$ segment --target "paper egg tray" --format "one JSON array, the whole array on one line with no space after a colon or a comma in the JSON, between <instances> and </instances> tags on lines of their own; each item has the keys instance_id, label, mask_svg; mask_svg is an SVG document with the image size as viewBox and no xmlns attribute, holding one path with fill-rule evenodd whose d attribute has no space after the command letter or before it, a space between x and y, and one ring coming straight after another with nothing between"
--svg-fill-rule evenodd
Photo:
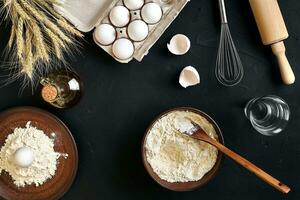
<instances>
[{"instance_id":1,"label":"paper egg tray","mask_svg":"<svg viewBox=\"0 0 300 200\"><path fill-rule=\"evenodd\" d=\"M133 41L128 35L127 29L129 24L133 21L138 20L143 20L141 15L141 11L143 7L138 10L132 10L128 9L130 13L130 22L126 25L123 27L117 27L112 24L109 15L110 11L116 6L122 6L126 7L123 1L124 0L65 0L63 6L64 7L56 7L57 10L80 30L84 32L87 32L98 26L102 24L110 24L115 28L116 32L116 40L122 38L127 38L133 43L134 47L134 53L130 58L122 60L117 58L114 54L112 48L114 42L109 45L103 45L98 42L94 33L94 41L103 49L115 59L122 63L127 63L134 58L139 61L142 61L143 57L148 54L149 49L153 46L167 28L178 15L185 6L189 0L144 0L144 6L149 3L153 2L158 4L162 10L162 17L158 23L154 24L147 24L149 32L147 37L143 41L137 42Z\"/></svg>"}]
</instances>

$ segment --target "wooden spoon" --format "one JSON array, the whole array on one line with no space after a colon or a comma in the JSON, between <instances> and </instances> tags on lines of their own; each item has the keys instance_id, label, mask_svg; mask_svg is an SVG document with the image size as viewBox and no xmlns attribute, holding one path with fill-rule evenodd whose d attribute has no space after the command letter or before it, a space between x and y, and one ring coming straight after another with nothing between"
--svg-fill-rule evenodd
<instances>
[{"instance_id":1,"label":"wooden spoon","mask_svg":"<svg viewBox=\"0 0 300 200\"><path fill-rule=\"evenodd\" d=\"M183 130L183 127L175 127L178 131L184 134L186 134L195 139L203 141L208 143L212 145L222 152L253 173L264 181L272 186L281 192L286 193L287 193L291 190L289 187L273 177L255 165L241 156L229 149L217 141L208 136L206 132L197 124L191 120L185 118L185 121L182 123L185 123L187 128L186 130Z\"/></svg>"}]
</instances>

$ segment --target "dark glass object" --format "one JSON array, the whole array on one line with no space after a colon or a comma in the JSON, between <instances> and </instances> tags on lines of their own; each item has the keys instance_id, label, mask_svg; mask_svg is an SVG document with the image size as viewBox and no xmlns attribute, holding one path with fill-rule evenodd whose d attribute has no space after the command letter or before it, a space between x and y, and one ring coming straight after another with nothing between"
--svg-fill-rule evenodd
<instances>
[{"instance_id":1,"label":"dark glass object","mask_svg":"<svg viewBox=\"0 0 300 200\"><path fill-rule=\"evenodd\" d=\"M41 94L42 99L50 104L55 107L60 108L69 108L77 104L80 99L82 95L83 85L81 81L79 76L74 72L72 71L63 70L59 70L51 73L47 76L42 78L40 82L41 86L40 92Z\"/></svg>"}]
</instances>

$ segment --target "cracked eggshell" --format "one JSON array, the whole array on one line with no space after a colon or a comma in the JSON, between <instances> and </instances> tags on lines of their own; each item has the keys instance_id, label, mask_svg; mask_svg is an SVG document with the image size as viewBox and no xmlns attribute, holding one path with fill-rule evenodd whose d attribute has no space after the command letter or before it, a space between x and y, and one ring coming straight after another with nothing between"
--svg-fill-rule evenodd
<instances>
[{"instance_id":1,"label":"cracked eggshell","mask_svg":"<svg viewBox=\"0 0 300 200\"><path fill-rule=\"evenodd\" d=\"M191 46L191 44L190 39L186 36L182 34L178 34L174 36L173 36L169 44L167 44L167 46L170 52L175 55L182 55L186 54L189 50Z\"/></svg>"},{"instance_id":2,"label":"cracked eggshell","mask_svg":"<svg viewBox=\"0 0 300 200\"><path fill-rule=\"evenodd\" d=\"M198 84L200 84L200 77L198 72L194 67L190 66L189 66L187 67L186 67L181 71L179 79L179 82L182 87L186 88L190 86L194 86Z\"/></svg>"}]
</instances>

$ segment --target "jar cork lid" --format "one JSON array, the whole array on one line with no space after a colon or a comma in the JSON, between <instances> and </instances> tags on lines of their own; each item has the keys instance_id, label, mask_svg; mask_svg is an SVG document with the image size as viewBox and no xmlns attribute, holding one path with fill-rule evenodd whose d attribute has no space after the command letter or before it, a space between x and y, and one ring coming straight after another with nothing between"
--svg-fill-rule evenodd
<instances>
[{"instance_id":1,"label":"jar cork lid","mask_svg":"<svg viewBox=\"0 0 300 200\"><path fill-rule=\"evenodd\" d=\"M41 95L44 100L48 102L52 102L53 101L57 98L58 94L57 88L55 86L51 85L46 85L42 88L41 93Z\"/></svg>"}]
</instances>

